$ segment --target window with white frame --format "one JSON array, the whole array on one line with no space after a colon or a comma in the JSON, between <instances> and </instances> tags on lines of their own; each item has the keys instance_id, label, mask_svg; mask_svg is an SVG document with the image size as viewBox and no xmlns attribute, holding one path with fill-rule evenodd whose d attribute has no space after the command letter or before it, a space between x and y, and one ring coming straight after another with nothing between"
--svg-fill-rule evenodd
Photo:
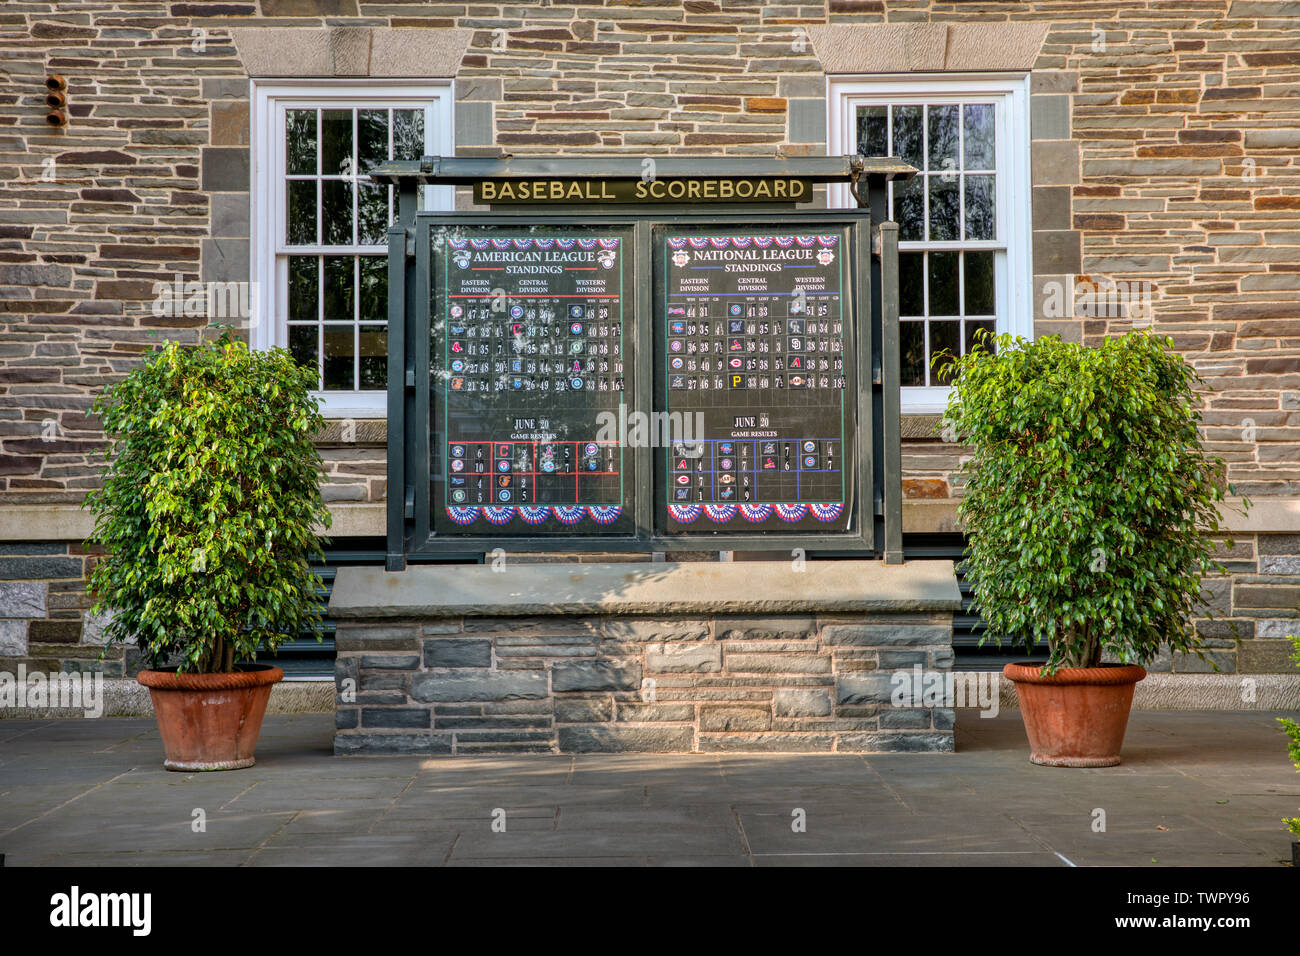
<instances>
[{"instance_id":1,"label":"window with white frame","mask_svg":"<svg viewBox=\"0 0 1300 956\"><path fill-rule=\"evenodd\" d=\"M360 416L384 414L387 358L386 232L398 213L395 187L370 182L369 171L384 161L452 153L450 87L414 90L383 85L254 86L254 274L263 320L252 332L255 346L286 346L298 361L317 369L317 386L326 414ZM450 209L454 200L451 188L422 188L420 207Z\"/></svg>"},{"instance_id":2,"label":"window with white frame","mask_svg":"<svg viewBox=\"0 0 1300 956\"><path fill-rule=\"evenodd\" d=\"M943 409L949 389L939 378L944 356L968 352L980 330L1032 336L1027 97L1025 77L946 77L834 82L830 90L831 140L843 152L873 157L894 156L919 169L916 178L889 184L889 217L899 224L900 350L903 410L928 411ZM851 204L845 189L838 198L841 205Z\"/></svg>"}]
</instances>

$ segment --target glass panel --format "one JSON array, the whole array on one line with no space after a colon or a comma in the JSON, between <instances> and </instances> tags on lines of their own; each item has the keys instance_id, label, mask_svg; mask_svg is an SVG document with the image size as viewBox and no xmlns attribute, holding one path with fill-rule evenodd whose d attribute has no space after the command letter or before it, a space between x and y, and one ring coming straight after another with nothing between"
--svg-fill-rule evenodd
<instances>
[{"instance_id":1,"label":"glass panel","mask_svg":"<svg viewBox=\"0 0 1300 956\"><path fill-rule=\"evenodd\" d=\"M424 109L407 110L393 110L393 159L404 160L420 159L425 151L424 126Z\"/></svg>"},{"instance_id":2,"label":"glass panel","mask_svg":"<svg viewBox=\"0 0 1300 956\"><path fill-rule=\"evenodd\" d=\"M987 352L997 351L991 338L984 338L981 330L985 330L991 335L995 333L995 323L991 321L981 321L977 322L967 321L965 325L965 352L971 352L978 341Z\"/></svg>"},{"instance_id":3,"label":"glass panel","mask_svg":"<svg viewBox=\"0 0 1300 956\"><path fill-rule=\"evenodd\" d=\"M924 253L916 252L900 252L898 256L900 303L900 316L924 316Z\"/></svg>"},{"instance_id":4,"label":"glass panel","mask_svg":"<svg viewBox=\"0 0 1300 956\"><path fill-rule=\"evenodd\" d=\"M859 106L857 110L857 149L861 155L869 157L881 157L888 156L887 115L885 106Z\"/></svg>"},{"instance_id":5,"label":"glass panel","mask_svg":"<svg viewBox=\"0 0 1300 956\"><path fill-rule=\"evenodd\" d=\"M374 167L388 159L388 110L384 109L363 110L357 111L358 159L360 172L364 174Z\"/></svg>"},{"instance_id":6,"label":"glass panel","mask_svg":"<svg viewBox=\"0 0 1300 956\"><path fill-rule=\"evenodd\" d=\"M925 322L900 322L900 383L904 386L925 386L924 363L925 359L924 332Z\"/></svg>"},{"instance_id":7,"label":"glass panel","mask_svg":"<svg viewBox=\"0 0 1300 956\"><path fill-rule=\"evenodd\" d=\"M315 245L317 241L317 180L290 180L287 185L287 231L286 240L288 244L305 245Z\"/></svg>"},{"instance_id":8,"label":"glass panel","mask_svg":"<svg viewBox=\"0 0 1300 956\"><path fill-rule=\"evenodd\" d=\"M321 174L326 175L350 175L354 172L353 161L353 110L323 110L321 114Z\"/></svg>"},{"instance_id":9,"label":"glass panel","mask_svg":"<svg viewBox=\"0 0 1300 956\"><path fill-rule=\"evenodd\" d=\"M923 169L923 106L893 106L893 139L894 155L919 169Z\"/></svg>"},{"instance_id":10,"label":"glass panel","mask_svg":"<svg viewBox=\"0 0 1300 956\"><path fill-rule=\"evenodd\" d=\"M924 239L924 177L918 176L910 180L893 182L894 218L899 225L899 241L920 241Z\"/></svg>"},{"instance_id":11,"label":"glass panel","mask_svg":"<svg viewBox=\"0 0 1300 956\"><path fill-rule=\"evenodd\" d=\"M387 321L387 258L377 256L364 256L359 259L360 308L359 317L361 321Z\"/></svg>"},{"instance_id":12,"label":"glass panel","mask_svg":"<svg viewBox=\"0 0 1300 956\"><path fill-rule=\"evenodd\" d=\"M350 390L354 388L354 349L355 325L325 325L324 330L324 388L328 390Z\"/></svg>"},{"instance_id":13,"label":"glass panel","mask_svg":"<svg viewBox=\"0 0 1300 956\"><path fill-rule=\"evenodd\" d=\"M296 256L289 258L288 317L290 321L318 321L319 258L313 256Z\"/></svg>"},{"instance_id":14,"label":"glass panel","mask_svg":"<svg viewBox=\"0 0 1300 956\"><path fill-rule=\"evenodd\" d=\"M354 290L353 271L355 258L350 256L331 256L324 258L324 312L323 317L325 321L353 321L355 316L354 307Z\"/></svg>"},{"instance_id":15,"label":"glass panel","mask_svg":"<svg viewBox=\"0 0 1300 956\"><path fill-rule=\"evenodd\" d=\"M358 182L358 242L363 245L382 245L387 242L386 231L388 224L388 185Z\"/></svg>"},{"instance_id":16,"label":"glass panel","mask_svg":"<svg viewBox=\"0 0 1300 956\"><path fill-rule=\"evenodd\" d=\"M928 176L930 195L930 228L929 239L933 241L947 241L959 239L959 211L960 201L958 176Z\"/></svg>"},{"instance_id":17,"label":"glass panel","mask_svg":"<svg viewBox=\"0 0 1300 956\"><path fill-rule=\"evenodd\" d=\"M930 170L958 170L958 131L959 109L957 105L928 106L928 153Z\"/></svg>"},{"instance_id":18,"label":"glass panel","mask_svg":"<svg viewBox=\"0 0 1300 956\"><path fill-rule=\"evenodd\" d=\"M315 109L286 109L286 170L288 174L316 174L317 117Z\"/></svg>"},{"instance_id":19,"label":"glass panel","mask_svg":"<svg viewBox=\"0 0 1300 956\"><path fill-rule=\"evenodd\" d=\"M387 382L387 332L385 326L361 326L359 335L360 345L360 389L380 389L385 387Z\"/></svg>"},{"instance_id":20,"label":"glass panel","mask_svg":"<svg viewBox=\"0 0 1300 956\"><path fill-rule=\"evenodd\" d=\"M964 315L993 315L996 307L994 261L995 253L991 251L964 252Z\"/></svg>"},{"instance_id":21,"label":"glass panel","mask_svg":"<svg viewBox=\"0 0 1300 956\"><path fill-rule=\"evenodd\" d=\"M995 177L991 175L966 176L965 210L966 214L965 237L969 239L996 239L995 186Z\"/></svg>"},{"instance_id":22,"label":"glass panel","mask_svg":"<svg viewBox=\"0 0 1300 956\"><path fill-rule=\"evenodd\" d=\"M929 316L958 315L958 287L959 253L955 252L928 252L929 266Z\"/></svg>"},{"instance_id":23,"label":"glass panel","mask_svg":"<svg viewBox=\"0 0 1300 956\"><path fill-rule=\"evenodd\" d=\"M295 361L302 365L306 365L316 370L318 366L318 332L319 326L314 325L289 325L289 349Z\"/></svg>"},{"instance_id":24,"label":"glass panel","mask_svg":"<svg viewBox=\"0 0 1300 956\"><path fill-rule=\"evenodd\" d=\"M353 210L352 206L353 182L344 180L323 180L322 185L322 213L323 227L322 245L353 245Z\"/></svg>"},{"instance_id":25,"label":"glass panel","mask_svg":"<svg viewBox=\"0 0 1300 956\"><path fill-rule=\"evenodd\" d=\"M970 104L963 107L964 141L964 159L963 168L970 170L991 170L995 168L996 157L995 144L996 135L995 126L995 108L993 104Z\"/></svg>"},{"instance_id":26,"label":"glass panel","mask_svg":"<svg viewBox=\"0 0 1300 956\"><path fill-rule=\"evenodd\" d=\"M951 382L943 373L944 369L951 364L954 356L960 352L960 323L956 321L948 321L936 322L932 321L929 326L930 330L930 361L938 357L938 361L931 366L931 385L949 386Z\"/></svg>"}]
</instances>

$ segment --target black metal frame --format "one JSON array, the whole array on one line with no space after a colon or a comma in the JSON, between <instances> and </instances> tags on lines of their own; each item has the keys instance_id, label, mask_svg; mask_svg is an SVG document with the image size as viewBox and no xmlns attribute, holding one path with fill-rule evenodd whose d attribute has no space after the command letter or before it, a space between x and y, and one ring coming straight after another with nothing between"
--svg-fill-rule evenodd
<instances>
[{"instance_id":1,"label":"black metal frame","mask_svg":"<svg viewBox=\"0 0 1300 956\"><path fill-rule=\"evenodd\" d=\"M897 226L885 221L884 182L913 175L915 170L894 161L864 161L859 157L828 157L806 161L673 160L675 175L806 175L823 182L851 177L859 209L803 210L766 204L727 206L621 206L614 211L586 206L542 214L527 206L495 207L489 213L415 213L418 183L470 183L479 178L574 174L574 159L536 160L533 166L509 166L507 160L426 157L423 161L388 164L372 177L399 186L399 223L389 230L389 312L387 569L402 570L408 558L481 553L503 545L518 551L699 551L818 550L878 556L888 563L902 563ZM654 231L665 226L702 228L770 223L818 230L843 229L850 238L852 261L848 306L855 328L851 389L856 392L855 486L849 532L661 535L654 522L660 506L658 448L633 448L635 534L514 536L497 532L487 536L433 534L428 493L430 485L429 425L436 408L430 381L431 264L430 231L439 225L596 226L631 228L634 238L631 359L640 362L628 408L650 412L656 407L655 343L663 316L656 315ZM627 178L634 166L621 157L583 174Z\"/></svg>"}]
</instances>

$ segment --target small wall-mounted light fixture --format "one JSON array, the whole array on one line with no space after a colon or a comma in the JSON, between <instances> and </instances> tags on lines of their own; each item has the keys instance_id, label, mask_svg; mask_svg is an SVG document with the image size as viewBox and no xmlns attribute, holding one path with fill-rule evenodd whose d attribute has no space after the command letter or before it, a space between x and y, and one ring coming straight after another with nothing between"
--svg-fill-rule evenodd
<instances>
[{"instance_id":1,"label":"small wall-mounted light fixture","mask_svg":"<svg viewBox=\"0 0 1300 956\"><path fill-rule=\"evenodd\" d=\"M68 123L68 118L66 110L67 100L66 94L67 82L63 76L56 74L52 74L46 77L45 85L47 89L46 102L50 110L46 116L47 124L56 127L65 127Z\"/></svg>"}]
</instances>

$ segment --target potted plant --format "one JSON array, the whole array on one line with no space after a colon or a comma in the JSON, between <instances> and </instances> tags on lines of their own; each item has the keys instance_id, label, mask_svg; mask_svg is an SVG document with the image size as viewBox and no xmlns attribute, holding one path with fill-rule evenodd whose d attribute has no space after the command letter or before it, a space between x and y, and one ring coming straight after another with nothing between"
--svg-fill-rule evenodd
<instances>
[{"instance_id":1,"label":"potted plant","mask_svg":"<svg viewBox=\"0 0 1300 956\"><path fill-rule=\"evenodd\" d=\"M319 489L320 459L311 438L324 424L312 395L316 373L298 366L286 350L252 351L224 331L218 341L185 348L173 343L146 355L142 364L97 397L93 411L102 417L110 445L103 486L86 497L97 522L90 542L107 549L90 573L87 587L96 598L93 614L111 613L107 642L136 642L146 668L136 678L149 687L166 754L165 766L172 770L221 770L250 766L272 685L284 677L280 668L255 663L260 649L273 653L281 642L305 632L320 636L319 579L309 563L321 554L315 530L330 523Z\"/></svg>"},{"instance_id":2,"label":"potted plant","mask_svg":"<svg viewBox=\"0 0 1300 956\"><path fill-rule=\"evenodd\" d=\"M1300 724L1288 718L1278 718L1288 739L1288 755L1299 773L1300 771ZM1296 839L1291 845L1293 866L1300 867L1300 817L1283 818L1283 822ZM1288 636L1296 651L1290 659L1300 667L1300 638Z\"/></svg>"},{"instance_id":3,"label":"potted plant","mask_svg":"<svg viewBox=\"0 0 1300 956\"><path fill-rule=\"evenodd\" d=\"M1225 569L1213 559L1220 522L1217 505L1229 491L1222 460L1206 456L1199 439L1198 376L1165 339L1136 331L1089 348L1050 336L1034 341L984 335L964 357L941 357L953 386L943 424L945 436L970 447L962 472L966 485L957 511L969 541L964 565L989 638L1029 647L1045 641L1050 652L1047 662L1008 664L1003 673L1015 682L1034 764L1091 768L1118 764L1135 685L1162 646L1204 658L1202 641L1190 624L1192 613L1203 606L1202 578Z\"/></svg>"}]
</instances>

